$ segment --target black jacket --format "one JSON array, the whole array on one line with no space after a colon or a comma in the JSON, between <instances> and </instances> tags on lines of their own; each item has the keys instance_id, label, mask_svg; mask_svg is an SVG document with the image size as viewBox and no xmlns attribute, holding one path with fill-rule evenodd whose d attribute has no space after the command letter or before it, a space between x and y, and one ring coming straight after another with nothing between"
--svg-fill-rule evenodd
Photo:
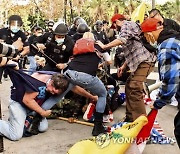
<instances>
[{"instance_id":1,"label":"black jacket","mask_svg":"<svg viewBox=\"0 0 180 154\"><path fill-rule=\"evenodd\" d=\"M74 42L70 36L66 35L63 44L59 45L58 46L55 40L54 35L55 34L49 33L45 33L44 35L37 37L34 41L34 43L41 43L45 44L46 48L44 51L45 54L47 55L57 63L66 63L68 62L70 57L72 56L73 52ZM50 60L47 58L46 59L47 63L52 67L56 67L56 64L55 64Z\"/></svg>"},{"instance_id":2,"label":"black jacket","mask_svg":"<svg viewBox=\"0 0 180 154\"><path fill-rule=\"evenodd\" d=\"M164 18L164 24L163 22L164 29L168 29L166 30L171 29L172 29L178 32L180 32L180 25L173 20L172 19L168 19Z\"/></svg>"}]
</instances>

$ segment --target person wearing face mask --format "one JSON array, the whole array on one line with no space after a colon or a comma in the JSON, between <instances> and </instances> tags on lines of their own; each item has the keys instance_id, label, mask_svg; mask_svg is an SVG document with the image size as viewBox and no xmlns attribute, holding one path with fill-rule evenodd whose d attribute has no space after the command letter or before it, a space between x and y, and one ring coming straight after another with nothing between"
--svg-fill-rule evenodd
<instances>
[{"instance_id":1,"label":"person wearing face mask","mask_svg":"<svg viewBox=\"0 0 180 154\"><path fill-rule=\"evenodd\" d=\"M64 23L56 23L52 33L51 32L43 34L43 35L36 38L35 37L34 43L37 47L47 55L45 58L46 58L46 63L45 67L42 68L42 70L49 71L53 71L58 72L65 68L66 67L70 57L72 56L73 46L74 48L74 42L71 37L67 35L68 33L68 29L66 24ZM57 69L56 64L57 66L62 69ZM50 58L47 58L48 57ZM50 60L51 59L53 60Z\"/></svg>"},{"instance_id":2,"label":"person wearing face mask","mask_svg":"<svg viewBox=\"0 0 180 154\"><path fill-rule=\"evenodd\" d=\"M104 45L102 42L98 41L97 40L97 44L102 47L100 48L107 49L116 46L121 45L124 53L125 58L125 62L124 63L118 70L118 75L121 76L123 71L125 70L126 66L128 66L131 72L131 73L126 82L125 88L126 100L126 117L125 121L131 122L133 121L138 117L143 114L146 114L146 111L143 98L143 82L145 82L147 77L152 70L153 70L154 64L156 60L156 57L154 53L151 53L145 48L140 39L140 35L142 32L140 28L135 22L131 21L127 21L123 15L119 14L115 14L112 18L111 21L113 22L113 26L121 28L118 38L113 41L109 43Z\"/></svg>"},{"instance_id":3,"label":"person wearing face mask","mask_svg":"<svg viewBox=\"0 0 180 154\"><path fill-rule=\"evenodd\" d=\"M180 102L180 35L177 31L173 31L170 29L166 29L161 21L157 19L153 18L149 18L141 24L141 28L144 33L145 38L146 37L148 42L152 42L151 38L153 37L153 41L157 41L158 45L158 52L157 57L158 61L158 65L160 80L162 81L162 85L159 88L159 92L157 97L152 106L152 108L159 109L160 109L171 102L171 98L175 95L175 97L178 103L179 106ZM180 111L179 111L176 116L174 120L174 124L175 128L174 133L179 147L180 149Z\"/></svg>"},{"instance_id":4,"label":"person wearing face mask","mask_svg":"<svg viewBox=\"0 0 180 154\"><path fill-rule=\"evenodd\" d=\"M22 19L19 15L11 15L8 20L9 26L10 27L0 29L0 40L5 43L11 45L20 38L23 43L23 48L20 52L20 55L16 58L14 60L19 62L19 67L22 68L23 56L27 54L29 51L29 45L27 41L27 38L24 32L20 30L20 28L22 25L23 24ZM9 79L7 78L7 74L8 73L4 72L4 76L3 74L5 80ZM3 72L3 68L0 68L0 77L2 76ZM21 59L19 61L19 58L21 55Z\"/></svg>"},{"instance_id":5,"label":"person wearing face mask","mask_svg":"<svg viewBox=\"0 0 180 154\"><path fill-rule=\"evenodd\" d=\"M28 73L29 75L33 74L34 71L35 73L37 66L35 58L35 54L36 55L39 53L30 45L32 44L34 39L37 37L42 35L43 33L43 29L40 27L35 27L34 29L34 33L33 35L29 37L28 41L30 46L30 53L28 55L28 59L30 64L29 69L29 73Z\"/></svg>"},{"instance_id":6,"label":"person wearing face mask","mask_svg":"<svg viewBox=\"0 0 180 154\"><path fill-rule=\"evenodd\" d=\"M53 31L53 27L55 23L53 22L55 21L50 20L49 22L48 20L46 32L52 32Z\"/></svg>"}]
</instances>

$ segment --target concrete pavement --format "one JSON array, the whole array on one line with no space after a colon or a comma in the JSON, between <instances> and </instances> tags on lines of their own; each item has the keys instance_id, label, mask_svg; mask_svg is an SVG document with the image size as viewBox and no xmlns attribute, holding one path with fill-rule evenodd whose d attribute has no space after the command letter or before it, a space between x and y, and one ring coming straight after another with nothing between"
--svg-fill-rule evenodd
<instances>
[{"instance_id":1,"label":"concrete pavement","mask_svg":"<svg viewBox=\"0 0 180 154\"><path fill-rule=\"evenodd\" d=\"M70 124L64 121L53 119L49 120L49 129L47 132L39 134L38 135L26 138L23 138L19 141L10 141L4 137L4 154L60 154L66 154L67 150L75 143L83 139L89 138L91 135L92 127L78 124ZM164 131L165 135L169 137L174 137L173 132L173 121L174 117L177 112L177 108L173 106L167 106L162 109L158 112L157 120L160 125ZM161 154L180 154L177 144L171 145L148 144L142 154L154 154L152 153ZM3 119L7 120L8 116L8 110L10 87L11 84L10 81L4 81L0 86L0 95L2 106ZM118 121L124 117L125 113L125 107L124 105L114 112L114 123L118 122ZM148 106L146 110L149 110Z\"/></svg>"}]
</instances>

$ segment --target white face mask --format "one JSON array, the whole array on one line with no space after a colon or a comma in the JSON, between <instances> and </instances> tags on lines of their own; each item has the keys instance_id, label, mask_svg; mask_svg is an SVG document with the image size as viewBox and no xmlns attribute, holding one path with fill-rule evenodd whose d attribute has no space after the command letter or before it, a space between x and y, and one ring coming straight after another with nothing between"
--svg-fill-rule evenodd
<instances>
[{"instance_id":1,"label":"white face mask","mask_svg":"<svg viewBox=\"0 0 180 154\"><path fill-rule=\"evenodd\" d=\"M150 45L154 47L155 48L157 48L158 44L157 45L157 41L153 42L155 43L150 42Z\"/></svg>"},{"instance_id":2,"label":"white face mask","mask_svg":"<svg viewBox=\"0 0 180 154\"><path fill-rule=\"evenodd\" d=\"M36 36L41 36L42 34L41 33L37 33Z\"/></svg>"},{"instance_id":3,"label":"white face mask","mask_svg":"<svg viewBox=\"0 0 180 154\"><path fill-rule=\"evenodd\" d=\"M10 29L13 33L17 33L20 29L20 27L16 26L11 26Z\"/></svg>"},{"instance_id":4,"label":"white face mask","mask_svg":"<svg viewBox=\"0 0 180 154\"><path fill-rule=\"evenodd\" d=\"M62 44L63 43L65 38L60 38L62 39L58 39L54 40L58 43L56 44Z\"/></svg>"}]
</instances>

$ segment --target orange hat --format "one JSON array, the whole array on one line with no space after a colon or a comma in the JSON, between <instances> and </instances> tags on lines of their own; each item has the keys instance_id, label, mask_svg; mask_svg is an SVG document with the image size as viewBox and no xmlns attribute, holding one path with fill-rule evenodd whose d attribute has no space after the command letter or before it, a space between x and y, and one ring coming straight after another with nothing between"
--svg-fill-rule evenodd
<instances>
[{"instance_id":1,"label":"orange hat","mask_svg":"<svg viewBox=\"0 0 180 154\"><path fill-rule=\"evenodd\" d=\"M161 22L160 20L153 18L149 18L145 20L141 25L142 32L150 32L158 30L157 29L158 24L162 23Z\"/></svg>"},{"instance_id":2,"label":"orange hat","mask_svg":"<svg viewBox=\"0 0 180 154\"><path fill-rule=\"evenodd\" d=\"M124 15L120 14L114 14L112 18L111 17L111 21L112 23L111 28L115 28L113 24L116 20L120 20L121 19L125 20L126 18L125 19Z\"/></svg>"}]
</instances>

